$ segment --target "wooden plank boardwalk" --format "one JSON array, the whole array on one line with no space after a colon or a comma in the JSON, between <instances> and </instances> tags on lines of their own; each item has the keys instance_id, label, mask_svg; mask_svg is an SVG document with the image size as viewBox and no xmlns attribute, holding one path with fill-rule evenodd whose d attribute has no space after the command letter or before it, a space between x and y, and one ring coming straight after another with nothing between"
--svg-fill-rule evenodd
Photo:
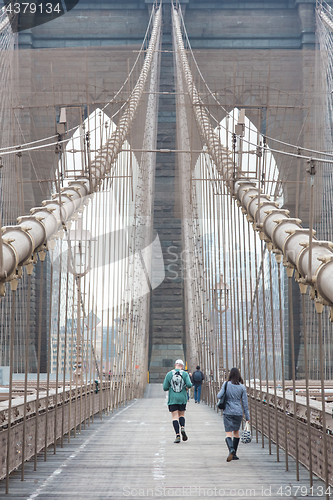
<instances>
[{"instance_id":1,"label":"wooden plank boardwalk","mask_svg":"<svg viewBox=\"0 0 333 500\"><path fill-rule=\"evenodd\" d=\"M300 499L306 497L325 498L322 493L323 483L315 478L313 491L310 491L308 471L301 467L299 483L295 478L295 462L290 458L290 470L286 473L283 452L280 463L276 463L275 446L269 456L267 447L262 449L261 442L244 445L240 444L239 451L240 460L226 463L227 449L224 441L225 437L221 416L203 403L199 405L190 400L186 414L186 427L189 437L188 441L174 444L174 433L166 403L166 396L160 384L152 384L147 387L145 398L132 402L100 420L98 415L90 426L69 443L65 442L64 448L57 448L57 455L50 449L47 463L39 456L37 471L33 472L33 462L26 463L26 479L22 483L19 470L10 477L10 493L5 495L5 481L0 482L0 499L31 500L87 500L157 498L189 498L196 500L207 498L267 498L276 499L287 498Z\"/></svg>"}]
</instances>

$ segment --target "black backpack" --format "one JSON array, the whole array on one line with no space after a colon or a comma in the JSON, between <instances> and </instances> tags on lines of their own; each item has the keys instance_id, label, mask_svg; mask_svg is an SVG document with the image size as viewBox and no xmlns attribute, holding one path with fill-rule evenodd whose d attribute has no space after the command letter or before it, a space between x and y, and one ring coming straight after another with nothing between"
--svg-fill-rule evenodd
<instances>
[{"instance_id":1,"label":"black backpack","mask_svg":"<svg viewBox=\"0 0 333 500\"><path fill-rule=\"evenodd\" d=\"M201 371L195 371L193 375L193 381L196 382L201 382L202 380L202 375Z\"/></svg>"}]
</instances>

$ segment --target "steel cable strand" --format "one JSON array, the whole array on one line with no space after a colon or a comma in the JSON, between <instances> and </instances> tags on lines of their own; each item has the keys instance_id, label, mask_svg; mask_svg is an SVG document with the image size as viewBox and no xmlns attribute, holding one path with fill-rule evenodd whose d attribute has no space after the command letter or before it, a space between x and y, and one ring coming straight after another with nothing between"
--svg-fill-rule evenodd
<instances>
[{"instance_id":1,"label":"steel cable strand","mask_svg":"<svg viewBox=\"0 0 333 500\"><path fill-rule=\"evenodd\" d=\"M114 163L125 139L128 134L129 130L134 118L141 99L148 76L160 28L161 20L161 13L160 7L156 14L156 16L149 46L143 67L138 81L134 89L131 97L116 130L114 131L106 145L102 149L100 153L92 163L91 170L94 175L99 170L98 182L106 175ZM103 160L107 159L106 166ZM106 168L102 169L103 163ZM100 164L101 168L96 165Z\"/></svg>"},{"instance_id":2,"label":"steel cable strand","mask_svg":"<svg viewBox=\"0 0 333 500\"><path fill-rule=\"evenodd\" d=\"M275 202L271 200L269 196L260 194L260 188L253 182L246 178L242 179L233 179L233 163L227 151L220 143L210 124L208 117L202 105L197 91L194 85L183 43L177 11L173 7L173 26L176 33L177 48L179 52L189 96L197 120L199 131L207 145L207 149L230 192L232 192L252 221L256 221L255 229L260 230L260 236L268 243L272 243L275 252L284 254L287 266L298 269L297 279L308 283L317 289L323 304L333 306L333 285L331 277L333 273L333 242L319 241L306 230L302 228L300 219L291 219L288 212L279 209ZM309 246L315 247L315 253L309 256ZM312 263L309 267L309 258Z\"/></svg>"},{"instance_id":3,"label":"steel cable strand","mask_svg":"<svg viewBox=\"0 0 333 500\"><path fill-rule=\"evenodd\" d=\"M184 73L189 95L194 111L199 129L207 145L208 150L218 168L220 165L222 168L220 174L227 182L230 188L228 170L233 170L225 166L225 162L228 158L229 154L227 150L221 146L218 136L215 133L211 125L202 101L195 86L191 72L185 52L177 13L175 9L173 9L173 13L174 27L176 31L176 38Z\"/></svg>"},{"instance_id":4,"label":"steel cable strand","mask_svg":"<svg viewBox=\"0 0 333 500\"><path fill-rule=\"evenodd\" d=\"M151 14L144 38L137 56L133 65L126 79L120 88L116 93L112 99L102 108L102 112L111 104L112 104L124 88L135 69L141 55L142 55L149 33L150 28L154 14L153 8ZM42 142L53 139L57 139L58 135L57 134L50 136L46 137L33 141L0 148L0 153L5 154L6 151L9 150L8 154L15 154L17 149L21 149L25 146L33 145ZM2 14L0 14L0 36L1 36L3 27L9 25L9 24L8 17L5 13L3 8ZM63 141L56 141L49 144L41 146L44 147L67 142L67 139ZM114 118L126 105L126 101L115 114L110 117L110 119ZM7 20L4 26L1 20L4 15L6 15ZM10 41L4 47L3 51L7 50L11 39L8 35L7 38ZM75 126L67 131L67 134L75 130L76 128ZM23 149L23 151L33 150L35 148L26 148L28 149ZM10 31L9 35L13 35L10 26ZM82 137L85 135L83 133Z\"/></svg>"},{"instance_id":5,"label":"steel cable strand","mask_svg":"<svg viewBox=\"0 0 333 500\"><path fill-rule=\"evenodd\" d=\"M232 116L218 100L206 82L201 72L195 57L191 46L189 40L181 10L180 8L179 11L185 38L187 43L188 49L191 55L196 68L201 79L208 92L207 95L211 96L218 106L225 112L226 116L232 118ZM319 154L327 156L333 156L333 154L325 151L320 151L303 147L285 142L269 136L265 137L271 141L272 141L282 145L309 152L313 154ZM205 105L205 109L214 122L215 120L218 125L218 120L211 114L209 110ZM254 146L256 145L248 141L244 141L251 145ZM296 153L292 153L291 156L297 157ZM328 18L329 11L327 10L326 18ZM283 151L275 151L279 153L283 153ZM333 27L333 19L331 23ZM319 13L317 17L320 17ZM224 126L222 128L226 129Z\"/></svg>"},{"instance_id":6,"label":"steel cable strand","mask_svg":"<svg viewBox=\"0 0 333 500\"><path fill-rule=\"evenodd\" d=\"M48 240L55 237L63 225L73 217L84 204L85 199L88 194L97 191L101 182L110 171L118 155L121 151L124 141L129 131L142 97L150 69L161 27L161 7L156 12L152 33L143 67L127 107L116 129L107 143L94 160L91 166L91 176L90 180L84 177L74 181L60 193L53 195L53 199L43 201L43 207L31 209L32 215L18 218L19 225L4 228L3 249L4 275L0 277L0 295L5 293L4 281L12 279L18 266L25 265L30 262L32 254L38 249L44 246Z\"/></svg>"}]
</instances>

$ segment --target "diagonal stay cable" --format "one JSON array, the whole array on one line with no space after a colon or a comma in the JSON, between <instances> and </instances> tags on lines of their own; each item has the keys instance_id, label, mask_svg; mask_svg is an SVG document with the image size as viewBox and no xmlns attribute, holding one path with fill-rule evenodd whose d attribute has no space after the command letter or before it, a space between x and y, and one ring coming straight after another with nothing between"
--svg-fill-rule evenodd
<instances>
[{"instance_id":1,"label":"diagonal stay cable","mask_svg":"<svg viewBox=\"0 0 333 500\"><path fill-rule=\"evenodd\" d=\"M53 199L43 201L43 207L31 208L31 215L18 217L18 225L3 228L3 257L2 276L0 276L0 294L4 294L5 290L4 281L15 277L17 267L30 263L32 254L44 246L48 240L54 238L62 228L85 204L88 195L97 191L102 181L112 170L131 127L144 92L161 29L161 6L155 10L155 16L149 44L144 62L139 77L130 97L126 108L120 120L116 129L91 163L89 178L83 177L69 183L69 185L60 192L53 195Z\"/></svg>"},{"instance_id":2,"label":"diagonal stay cable","mask_svg":"<svg viewBox=\"0 0 333 500\"><path fill-rule=\"evenodd\" d=\"M174 35L177 45L176 49L178 53L187 90L197 123L199 132L207 146L207 150L216 166L229 191L242 207L243 211L254 224L254 229L259 231L262 239L278 254L283 254L287 266L292 273L295 268L298 272L296 277L299 282L311 285L314 289L313 298L325 305L330 305L333 318L333 283L331 277L333 270L333 242L318 241L308 229L304 229L301 225L301 220L290 218L288 211L279 209L270 196L261 193L259 181L254 182L245 177L238 178L231 153L221 144L218 136L214 131L195 84L189 65L183 41L178 10L173 5L172 10L172 16ZM315 173L314 162L310 160L310 173L312 180Z\"/></svg>"}]
</instances>

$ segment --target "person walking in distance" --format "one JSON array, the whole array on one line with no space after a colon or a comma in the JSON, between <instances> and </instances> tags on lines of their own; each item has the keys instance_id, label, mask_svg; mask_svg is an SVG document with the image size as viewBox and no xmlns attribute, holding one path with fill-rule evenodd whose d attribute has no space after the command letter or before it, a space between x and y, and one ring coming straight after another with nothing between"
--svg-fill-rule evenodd
<instances>
[{"instance_id":1,"label":"person walking in distance","mask_svg":"<svg viewBox=\"0 0 333 500\"><path fill-rule=\"evenodd\" d=\"M184 369L184 362L179 358L175 363L175 369L166 374L163 384L163 391L169 391L168 398L168 403L169 412L171 413L173 425L176 435L175 443L180 443L180 431L182 436L182 441L187 441L188 437L185 431L185 415L187 399L187 388L191 388L192 384L188 373Z\"/></svg>"},{"instance_id":2,"label":"person walking in distance","mask_svg":"<svg viewBox=\"0 0 333 500\"><path fill-rule=\"evenodd\" d=\"M200 366L198 365L195 372L194 372L192 376L192 380L194 385L194 395L195 403L200 403L200 402L202 383L205 377L202 371L200 371Z\"/></svg>"},{"instance_id":3,"label":"person walking in distance","mask_svg":"<svg viewBox=\"0 0 333 500\"><path fill-rule=\"evenodd\" d=\"M187 394L187 399L189 402L190 396L190 389L186 388ZM188 370L185 370L188 374L191 382L192 384L192 375L189 371L188 373ZM193 385L192 386L193 388Z\"/></svg>"},{"instance_id":4,"label":"person walking in distance","mask_svg":"<svg viewBox=\"0 0 333 500\"><path fill-rule=\"evenodd\" d=\"M244 412L247 423L250 421L250 417L248 405L248 399L246 389L243 384L243 380L238 369L234 367L231 370L227 381L223 384L221 389L217 396L218 399L222 397L224 390L226 391L226 405L223 411L223 417L226 435L226 441L229 452L227 459L227 463L233 460L238 460L239 458L236 454L240 438L239 437L239 431Z\"/></svg>"}]
</instances>

